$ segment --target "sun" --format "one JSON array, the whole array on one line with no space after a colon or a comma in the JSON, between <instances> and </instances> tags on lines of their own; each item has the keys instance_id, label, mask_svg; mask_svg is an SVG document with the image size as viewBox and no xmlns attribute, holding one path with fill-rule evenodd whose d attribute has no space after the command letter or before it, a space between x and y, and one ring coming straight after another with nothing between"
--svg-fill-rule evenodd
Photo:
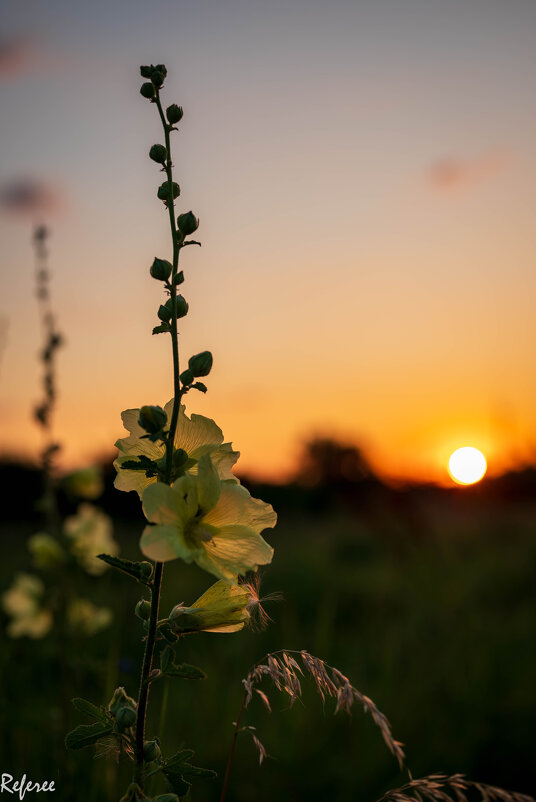
<instances>
[{"instance_id":1,"label":"sun","mask_svg":"<svg viewBox=\"0 0 536 802\"><path fill-rule=\"evenodd\" d=\"M453 452L449 459L449 472L453 480L458 484L467 485L475 483L482 479L486 472L487 468L487 463L484 455L477 449L473 447L462 447Z\"/></svg>"}]
</instances>

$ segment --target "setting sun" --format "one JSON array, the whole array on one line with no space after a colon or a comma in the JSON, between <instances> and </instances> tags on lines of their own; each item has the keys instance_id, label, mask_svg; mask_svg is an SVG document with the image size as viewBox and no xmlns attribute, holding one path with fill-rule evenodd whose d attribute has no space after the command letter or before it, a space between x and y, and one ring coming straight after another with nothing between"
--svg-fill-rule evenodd
<instances>
[{"instance_id":1,"label":"setting sun","mask_svg":"<svg viewBox=\"0 0 536 802\"><path fill-rule=\"evenodd\" d=\"M482 479L486 472L487 468L487 463L485 457L478 449L471 447L462 447L453 452L449 460L449 472L453 480L459 484L467 485L475 483Z\"/></svg>"}]
</instances>

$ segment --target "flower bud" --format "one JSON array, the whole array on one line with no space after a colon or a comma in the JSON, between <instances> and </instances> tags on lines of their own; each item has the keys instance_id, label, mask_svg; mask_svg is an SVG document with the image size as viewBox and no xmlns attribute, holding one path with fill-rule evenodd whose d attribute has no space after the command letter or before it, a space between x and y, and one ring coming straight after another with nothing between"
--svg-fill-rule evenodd
<instances>
[{"instance_id":1,"label":"flower bud","mask_svg":"<svg viewBox=\"0 0 536 802\"><path fill-rule=\"evenodd\" d=\"M143 751L143 757L145 762L152 762L160 756L161 752L159 745L156 740L144 742Z\"/></svg>"},{"instance_id":2,"label":"flower bud","mask_svg":"<svg viewBox=\"0 0 536 802\"><path fill-rule=\"evenodd\" d=\"M151 80L155 87L161 88L164 82L166 75L159 69L154 69L151 75ZM158 65L161 66L163 65Z\"/></svg>"},{"instance_id":3,"label":"flower bud","mask_svg":"<svg viewBox=\"0 0 536 802\"><path fill-rule=\"evenodd\" d=\"M135 608L135 614L139 619L144 620L149 620L151 611L151 605L149 601L142 599L137 604Z\"/></svg>"},{"instance_id":4,"label":"flower bud","mask_svg":"<svg viewBox=\"0 0 536 802\"><path fill-rule=\"evenodd\" d=\"M151 802L151 799L145 795L145 794L138 784L132 783L128 788L125 794L118 802Z\"/></svg>"},{"instance_id":5,"label":"flower bud","mask_svg":"<svg viewBox=\"0 0 536 802\"><path fill-rule=\"evenodd\" d=\"M188 366L195 377L202 377L206 376L210 373L213 363L213 358L211 352L205 351L193 356L189 359Z\"/></svg>"},{"instance_id":6,"label":"flower bud","mask_svg":"<svg viewBox=\"0 0 536 802\"><path fill-rule=\"evenodd\" d=\"M175 103L166 108L166 114L168 121L171 125L178 123L182 119L183 115L183 109Z\"/></svg>"},{"instance_id":7,"label":"flower bud","mask_svg":"<svg viewBox=\"0 0 536 802\"><path fill-rule=\"evenodd\" d=\"M127 695L123 687L117 687L115 690L112 698L108 706L108 710L116 717L121 708L127 707L135 711L137 707L136 701Z\"/></svg>"},{"instance_id":8,"label":"flower bud","mask_svg":"<svg viewBox=\"0 0 536 802\"><path fill-rule=\"evenodd\" d=\"M147 432L150 434L156 434L162 431L167 422L167 416L165 411L159 406L145 405L141 407L138 420L139 425Z\"/></svg>"},{"instance_id":9,"label":"flower bud","mask_svg":"<svg viewBox=\"0 0 536 802\"><path fill-rule=\"evenodd\" d=\"M139 565L141 576L148 581L151 577L153 572L153 566L148 561L142 561Z\"/></svg>"},{"instance_id":10,"label":"flower bud","mask_svg":"<svg viewBox=\"0 0 536 802\"><path fill-rule=\"evenodd\" d=\"M165 181L158 189L157 194L158 198L166 202L169 202L176 198L180 195L180 187L178 183L174 182Z\"/></svg>"},{"instance_id":11,"label":"flower bud","mask_svg":"<svg viewBox=\"0 0 536 802\"><path fill-rule=\"evenodd\" d=\"M165 146L160 144L154 144L150 149L149 153L149 157L155 162L160 164L164 164L167 158L167 150Z\"/></svg>"},{"instance_id":12,"label":"flower bud","mask_svg":"<svg viewBox=\"0 0 536 802\"><path fill-rule=\"evenodd\" d=\"M166 260L155 258L152 265L150 269L150 275L155 279L163 281L167 281L172 271L172 266L170 262Z\"/></svg>"},{"instance_id":13,"label":"flower bud","mask_svg":"<svg viewBox=\"0 0 536 802\"><path fill-rule=\"evenodd\" d=\"M195 232L199 225L199 219L190 211L182 214L177 218L177 225L179 230L183 236L188 236Z\"/></svg>"},{"instance_id":14,"label":"flower bud","mask_svg":"<svg viewBox=\"0 0 536 802\"><path fill-rule=\"evenodd\" d=\"M173 283L176 287L184 282L184 275L183 271L179 271L173 280Z\"/></svg>"},{"instance_id":15,"label":"flower bud","mask_svg":"<svg viewBox=\"0 0 536 802\"><path fill-rule=\"evenodd\" d=\"M209 588L191 607L176 605L171 611L168 619L170 627L175 634L182 635L202 631L239 631L250 619L250 614L248 609L250 602L250 592L246 586L231 585L221 580Z\"/></svg>"},{"instance_id":16,"label":"flower bud","mask_svg":"<svg viewBox=\"0 0 536 802\"><path fill-rule=\"evenodd\" d=\"M176 467L181 467L187 462L189 458L187 453L183 448L179 448L174 450L173 457L173 465Z\"/></svg>"},{"instance_id":17,"label":"flower bud","mask_svg":"<svg viewBox=\"0 0 536 802\"><path fill-rule=\"evenodd\" d=\"M136 712L130 707L121 707L118 711L116 715L116 721L117 729L121 732L134 725L136 721Z\"/></svg>"},{"instance_id":18,"label":"flower bud","mask_svg":"<svg viewBox=\"0 0 536 802\"><path fill-rule=\"evenodd\" d=\"M140 66L140 71L141 77L149 79L151 76L153 70L153 66Z\"/></svg>"},{"instance_id":19,"label":"flower bud","mask_svg":"<svg viewBox=\"0 0 536 802\"><path fill-rule=\"evenodd\" d=\"M157 314L160 320L167 323L171 319L172 315L171 309L169 309L166 301L166 305L160 305Z\"/></svg>"},{"instance_id":20,"label":"flower bud","mask_svg":"<svg viewBox=\"0 0 536 802\"><path fill-rule=\"evenodd\" d=\"M176 300L177 318L179 319L187 315L189 306L184 297L180 294L176 296Z\"/></svg>"},{"instance_id":21,"label":"flower bud","mask_svg":"<svg viewBox=\"0 0 536 802\"><path fill-rule=\"evenodd\" d=\"M147 99L153 99L155 95L155 90L153 84L149 82L143 83L140 89L140 92L143 97Z\"/></svg>"},{"instance_id":22,"label":"flower bud","mask_svg":"<svg viewBox=\"0 0 536 802\"><path fill-rule=\"evenodd\" d=\"M180 374L180 380L182 384L187 386L191 385L194 380L194 375L191 370L187 369Z\"/></svg>"}]
</instances>

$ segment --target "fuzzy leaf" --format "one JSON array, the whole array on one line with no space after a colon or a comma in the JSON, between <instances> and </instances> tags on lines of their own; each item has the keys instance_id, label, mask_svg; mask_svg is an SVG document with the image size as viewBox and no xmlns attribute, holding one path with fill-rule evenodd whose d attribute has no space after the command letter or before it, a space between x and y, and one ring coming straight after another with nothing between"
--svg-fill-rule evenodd
<instances>
[{"instance_id":1,"label":"fuzzy leaf","mask_svg":"<svg viewBox=\"0 0 536 802\"><path fill-rule=\"evenodd\" d=\"M163 322L159 325L153 328L152 333L154 335L156 334L169 332L172 330L171 329L168 323Z\"/></svg>"},{"instance_id":2,"label":"fuzzy leaf","mask_svg":"<svg viewBox=\"0 0 536 802\"><path fill-rule=\"evenodd\" d=\"M136 562L105 554L98 554L97 558L120 571L131 576L144 584L148 584L148 580L150 579L150 574L148 569L149 563L145 562Z\"/></svg>"},{"instance_id":3,"label":"fuzzy leaf","mask_svg":"<svg viewBox=\"0 0 536 802\"><path fill-rule=\"evenodd\" d=\"M202 670L195 666L185 663L180 664L170 663L163 673L167 676L174 677L179 677L192 680L201 680L206 679L206 675Z\"/></svg>"},{"instance_id":4,"label":"fuzzy leaf","mask_svg":"<svg viewBox=\"0 0 536 802\"><path fill-rule=\"evenodd\" d=\"M106 722L108 717L103 707L98 707L87 700L79 697L72 699L72 703L76 710L77 710L83 714L102 722Z\"/></svg>"},{"instance_id":5,"label":"fuzzy leaf","mask_svg":"<svg viewBox=\"0 0 536 802\"><path fill-rule=\"evenodd\" d=\"M95 743L102 737L111 733L113 728L111 723L101 723L100 721L89 725L80 725L68 734L65 739L65 744L67 748L75 750L84 748Z\"/></svg>"},{"instance_id":6,"label":"fuzzy leaf","mask_svg":"<svg viewBox=\"0 0 536 802\"><path fill-rule=\"evenodd\" d=\"M193 750L185 749L178 752L172 757L163 761L162 770L171 787L180 796L186 794L191 784L184 778L199 777L215 777L216 773L214 771L194 766L189 763L194 754Z\"/></svg>"}]
</instances>

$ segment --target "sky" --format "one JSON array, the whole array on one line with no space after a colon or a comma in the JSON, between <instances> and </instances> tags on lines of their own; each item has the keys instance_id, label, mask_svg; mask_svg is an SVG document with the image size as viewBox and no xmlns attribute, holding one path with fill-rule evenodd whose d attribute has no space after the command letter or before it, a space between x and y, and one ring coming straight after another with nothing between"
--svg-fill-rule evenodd
<instances>
[{"instance_id":1,"label":"sky","mask_svg":"<svg viewBox=\"0 0 536 802\"><path fill-rule=\"evenodd\" d=\"M242 453L241 470L280 481L291 475L304 443L313 436L333 436L361 446L381 476L406 480L445 482L448 456L456 447L472 445L486 453L491 475L532 461L536 452L535 257L533 210L536 205L536 4L530 0L266 0L167 0L76 3L21 0L4 5L0 42L0 451L37 455L41 437L30 413L40 396L39 332L30 231L39 219L49 224L53 303L68 345L59 353L59 402L54 426L66 467L109 453L122 431L120 411L145 404L165 404L172 395L171 347L165 335L151 336L162 289L147 273L154 256L170 258L169 223L155 190L163 178L147 152L162 136L155 108L139 95L139 64L166 63L168 70L163 102L183 105L184 117L172 144L176 179L182 187L176 211L193 210L200 218L200 247L183 252L184 293L191 307L180 332L182 358L209 348L215 357L207 395L189 394L186 411L212 416ZM26 180L40 190L33 213L15 212L8 190Z\"/></svg>"}]
</instances>

